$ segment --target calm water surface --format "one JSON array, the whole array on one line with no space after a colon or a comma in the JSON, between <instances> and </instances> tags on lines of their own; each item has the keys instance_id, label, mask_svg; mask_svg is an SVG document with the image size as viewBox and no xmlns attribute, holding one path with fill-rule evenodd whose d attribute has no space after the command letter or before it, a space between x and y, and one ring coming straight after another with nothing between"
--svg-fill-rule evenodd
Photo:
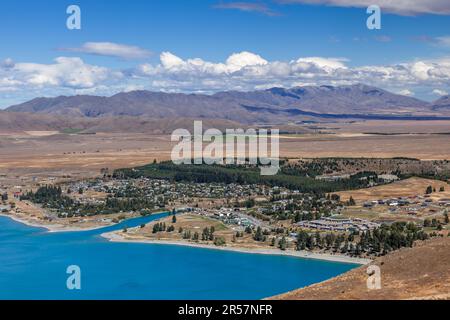
<instances>
[{"instance_id":1,"label":"calm water surface","mask_svg":"<svg viewBox=\"0 0 450 320\"><path fill-rule=\"evenodd\" d=\"M125 226L132 227L163 217L165 213L151 216L134 219L113 226L91 231L59 233L49 233L44 229L27 226L5 217L0 217L0 299L259 299L288 291L328 279L358 266L353 264L338 263L282 256L250 254L168 245L158 245L126 243L111 243L99 236L103 233L121 229ZM81 269L81 279L82 289L78 291L69 291L66 286L67 275L66 270L69 265L78 265Z\"/></svg>"}]
</instances>

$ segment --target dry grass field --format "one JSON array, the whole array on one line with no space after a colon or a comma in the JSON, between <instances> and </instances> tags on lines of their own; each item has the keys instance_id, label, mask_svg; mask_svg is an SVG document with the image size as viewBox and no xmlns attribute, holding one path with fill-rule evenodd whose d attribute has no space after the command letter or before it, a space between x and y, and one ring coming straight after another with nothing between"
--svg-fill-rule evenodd
<instances>
[{"instance_id":1,"label":"dry grass field","mask_svg":"<svg viewBox=\"0 0 450 320\"><path fill-rule=\"evenodd\" d=\"M413 177L409 179L394 182L390 184L364 189L348 191L338 193L341 197L342 200L347 201L351 195L358 205L368 201L391 198L408 197L423 196L428 186L431 186L438 191L433 193L429 197L434 201L444 198L450 199L450 185L441 181ZM440 187L444 187L444 191L439 193Z\"/></svg>"},{"instance_id":2,"label":"dry grass field","mask_svg":"<svg viewBox=\"0 0 450 320\"><path fill-rule=\"evenodd\" d=\"M410 134L414 133L418 134L443 133L450 133L450 121L397 121L393 120L389 121L371 120L367 121L344 121L336 123L327 123L319 125L321 126L323 131L338 133L344 132L345 133L368 133L391 134Z\"/></svg>"},{"instance_id":3,"label":"dry grass field","mask_svg":"<svg viewBox=\"0 0 450 320\"><path fill-rule=\"evenodd\" d=\"M177 216L177 220L176 223L172 223L172 217L168 217L146 225L144 228L137 228L131 229L121 235L125 240L152 241L164 241L187 242L203 245L214 245L212 241L202 241L202 233L204 229L214 227L215 231L214 234L215 238L224 238L227 247L232 247L252 249L259 248L269 248L270 243L269 239L265 242L258 242L253 239L251 235L244 232L243 237L239 237L232 240L237 231L219 221L195 214L183 214ZM175 229L173 232L163 232L153 233L153 226L157 223L165 223L167 227L173 225ZM180 227L183 231L189 231L193 235L197 232L200 238L199 241L194 242L191 240L183 240L183 233L179 233Z\"/></svg>"},{"instance_id":4,"label":"dry grass field","mask_svg":"<svg viewBox=\"0 0 450 320\"><path fill-rule=\"evenodd\" d=\"M170 136L129 132L117 133L73 134L61 134L54 131L25 131L20 133L14 132L0 132L0 173L22 169L38 170L43 169L68 169L87 170L105 167L115 168L145 164L155 159L162 160L170 159L170 154L174 143L170 142ZM377 158L410 157L425 159L450 159L450 135L441 133L450 132L450 121L422 122L406 122L395 121L389 122L371 121L369 122L335 123L322 125L327 129L322 133L281 136L280 153L282 157L301 158L332 157L373 157ZM413 134L391 135L365 134L369 132L389 133L396 132L411 133Z\"/></svg>"},{"instance_id":5,"label":"dry grass field","mask_svg":"<svg viewBox=\"0 0 450 320\"><path fill-rule=\"evenodd\" d=\"M112 169L144 165L155 160L169 160L174 143L170 141L170 136L166 134L150 134L133 132L84 134L68 133L61 133L54 131L1 131L0 136L0 172L1 184L26 184L36 177L41 181L51 177L60 179L64 177L77 178L97 176L102 168ZM304 126L299 128L306 132L317 131L313 134L309 133L297 135L282 135L280 142L280 157L299 158L336 157L369 157L380 158L407 157L425 159L450 159L450 135L442 133L450 132L450 121L366 121L358 122L341 122L321 124L319 128ZM385 135L373 134L374 132L383 133L405 133L400 135Z\"/></svg>"},{"instance_id":6,"label":"dry grass field","mask_svg":"<svg viewBox=\"0 0 450 320\"><path fill-rule=\"evenodd\" d=\"M397 181L390 184L363 189L350 191L340 192L341 199L345 201L349 200L350 196L355 200L356 205L345 208L342 213L345 217L359 218L381 222L396 221L407 221L422 224L424 219L434 219L442 220L444 207L439 206L439 201L445 199L450 199L450 185L445 182L434 180L414 177L406 180ZM365 207L365 203L373 201L393 199L399 198L406 198L411 200L411 204L401 206L377 205L373 207ZM432 186L436 191L429 195L425 195L428 186ZM421 206L426 201L431 201L425 206ZM439 191L442 186L445 191ZM443 228L448 230L448 225Z\"/></svg>"},{"instance_id":7,"label":"dry grass field","mask_svg":"<svg viewBox=\"0 0 450 320\"><path fill-rule=\"evenodd\" d=\"M49 219L48 213L42 208L27 201L18 201L13 198L10 202L15 203L15 208L12 217L17 220L30 225L47 228L52 231L63 231L82 230L86 230L108 226L115 222L139 216L137 213L121 213L106 215L101 215L81 217L61 218L53 218Z\"/></svg>"},{"instance_id":8,"label":"dry grass field","mask_svg":"<svg viewBox=\"0 0 450 320\"><path fill-rule=\"evenodd\" d=\"M450 135L424 134L392 135L376 135L356 133L342 133L338 134L318 134L281 138L280 154L285 157L321 158L328 157L359 158L357 157L380 158L407 157L425 160L441 160L450 158Z\"/></svg>"}]
</instances>

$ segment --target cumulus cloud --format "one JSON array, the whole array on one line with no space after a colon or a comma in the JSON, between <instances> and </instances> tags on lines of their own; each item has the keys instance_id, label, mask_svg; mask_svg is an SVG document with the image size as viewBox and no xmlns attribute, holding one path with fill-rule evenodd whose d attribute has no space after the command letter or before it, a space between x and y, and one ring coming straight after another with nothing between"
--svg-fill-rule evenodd
<instances>
[{"instance_id":1,"label":"cumulus cloud","mask_svg":"<svg viewBox=\"0 0 450 320\"><path fill-rule=\"evenodd\" d=\"M311 64L318 68L318 70L322 70L324 71L331 72L338 69L347 69L347 68L344 63L348 60L347 59L339 58L333 58L313 57L309 57L305 58L300 58L295 62L299 65L300 65L304 64L307 68L309 68Z\"/></svg>"},{"instance_id":2,"label":"cumulus cloud","mask_svg":"<svg viewBox=\"0 0 450 320\"><path fill-rule=\"evenodd\" d=\"M246 2L229 2L225 3L220 3L214 6L214 8L219 9L237 10L247 12L255 12L263 14L269 16L276 16L280 14L275 11L274 11L264 3Z\"/></svg>"},{"instance_id":3,"label":"cumulus cloud","mask_svg":"<svg viewBox=\"0 0 450 320\"><path fill-rule=\"evenodd\" d=\"M4 69L9 69L13 68L15 64L13 60L10 58L8 58L4 60L0 63L0 67Z\"/></svg>"},{"instance_id":4,"label":"cumulus cloud","mask_svg":"<svg viewBox=\"0 0 450 320\"><path fill-rule=\"evenodd\" d=\"M121 44L109 42L88 42L77 48L66 48L61 50L65 51L76 52L96 55L105 56L116 57L126 59L140 59L148 57L150 55L150 51L140 48L140 47Z\"/></svg>"},{"instance_id":5,"label":"cumulus cloud","mask_svg":"<svg viewBox=\"0 0 450 320\"><path fill-rule=\"evenodd\" d=\"M408 89L404 89L399 91L396 93L402 95L407 96L414 96L415 94L415 93Z\"/></svg>"},{"instance_id":6,"label":"cumulus cloud","mask_svg":"<svg viewBox=\"0 0 450 320\"><path fill-rule=\"evenodd\" d=\"M260 56L259 55L244 51L244 52L232 54L227 60L227 65L231 66L232 68L236 67L237 68L243 68L249 66L260 66L267 65L269 61L267 61Z\"/></svg>"},{"instance_id":7,"label":"cumulus cloud","mask_svg":"<svg viewBox=\"0 0 450 320\"><path fill-rule=\"evenodd\" d=\"M352 66L347 59L338 57L301 57L287 61L271 61L255 53L245 51L231 54L225 61L208 61L198 57L186 59L169 52L161 53L159 63L145 63L128 70L113 70L100 66L88 64L80 58L72 57L60 57L50 64L27 63L10 61L0 66L0 92L12 92L16 91L35 96L88 93L105 95L138 89L172 92L205 93L213 93L218 91L235 90L247 91L264 89L272 87L290 87L310 85L346 85L364 83L406 95L421 94L425 92L438 94L437 88L443 92L450 91L450 58L445 58L430 60L419 60L387 65L374 65Z\"/></svg>"},{"instance_id":8,"label":"cumulus cloud","mask_svg":"<svg viewBox=\"0 0 450 320\"><path fill-rule=\"evenodd\" d=\"M440 15L450 15L450 1L446 0L376 0L378 1L370 0L275 0L279 3L286 4L301 4L324 5L343 7L349 7L366 8L372 5L376 4L380 6L382 10L392 13L403 15L433 14Z\"/></svg>"},{"instance_id":9,"label":"cumulus cloud","mask_svg":"<svg viewBox=\"0 0 450 320\"><path fill-rule=\"evenodd\" d=\"M102 67L85 64L81 58L60 57L55 59L54 64L20 63L15 63L6 73L6 77L2 79L8 79L17 86L30 86L41 87L45 86L54 87L81 88L91 88L111 78L116 78L121 76L120 72L114 72Z\"/></svg>"},{"instance_id":10,"label":"cumulus cloud","mask_svg":"<svg viewBox=\"0 0 450 320\"><path fill-rule=\"evenodd\" d=\"M447 91L439 89L435 89L431 92L435 95L440 96L446 96L450 94Z\"/></svg>"},{"instance_id":11,"label":"cumulus cloud","mask_svg":"<svg viewBox=\"0 0 450 320\"><path fill-rule=\"evenodd\" d=\"M236 53L229 56L225 63L218 63L208 62L198 58L184 60L177 56L169 52L165 52L161 53L160 58L161 64L155 67L148 64L141 65L139 69L145 74L150 75L163 74L167 73L174 74L185 75L189 74L201 76L212 75L228 75L245 70L249 72L254 67L260 67L268 64L268 62L259 55L244 51L240 53Z\"/></svg>"},{"instance_id":12,"label":"cumulus cloud","mask_svg":"<svg viewBox=\"0 0 450 320\"><path fill-rule=\"evenodd\" d=\"M134 76L150 79L152 87L184 91L251 90L268 87L272 85L288 87L306 84L319 85L325 84L340 85L360 83L367 83L400 92L406 87L411 88L429 86L450 86L450 59L430 60L422 60L382 66L370 66L349 67L347 59L332 57L303 57L289 61L269 61L254 53L244 52L232 54L225 62L210 62L199 58L183 59L169 52L163 52L160 57L161 63L156 65L143 64L134 71ZM404 94L412 94L413 90L409 89Z\"/></svg>"}]
</instances>

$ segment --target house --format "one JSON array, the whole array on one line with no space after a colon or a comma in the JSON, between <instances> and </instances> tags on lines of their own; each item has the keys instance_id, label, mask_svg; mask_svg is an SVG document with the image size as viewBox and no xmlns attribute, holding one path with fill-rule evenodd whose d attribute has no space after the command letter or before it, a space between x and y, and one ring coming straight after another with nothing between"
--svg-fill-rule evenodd
<instances>
[{"instance_id":1,"label":"house","mask_svg":"<svg viewBox=\"0 0 450 320\"><path fill-rule=\"evenodd\" d=\"M371 208L375 206L374 205L372 202L365 202L363 205L363 207L367 208Z\"/></svg>"}]
</instances>

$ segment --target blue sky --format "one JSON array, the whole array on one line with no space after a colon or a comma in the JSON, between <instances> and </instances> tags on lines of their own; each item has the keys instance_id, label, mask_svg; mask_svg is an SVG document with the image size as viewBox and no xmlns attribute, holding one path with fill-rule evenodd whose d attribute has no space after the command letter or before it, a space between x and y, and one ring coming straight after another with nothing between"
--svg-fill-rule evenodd
<instances>
[{"instance_id":1,"label":"blue sky","mask_svg":"<svg viewBox=\"0 0 450 320\"><path fill-rule=\"evenodd\" d=\"M368 30L365 0L353 1L361 4L354 8L347 0L304 0L241 1L199 0L145 0L19 1L4 0L0 12L0 62L0 108L38 96L53 96L61 94L97 94L108 95L125 90L142 89L187 92L213 92L223 90L251 90L274 86L368 83L393 91L431 100L450 91L450 5L441 0L431 0L427 6L417 0L410 0L408 7L385 4L386 0L380 1L382 12L382 30ZM66 7L74 3L81 8L82 30L68 30L66 26ZM320 4L310 5L301 2L314 2Z\"/></svg>"}]
</instances>

